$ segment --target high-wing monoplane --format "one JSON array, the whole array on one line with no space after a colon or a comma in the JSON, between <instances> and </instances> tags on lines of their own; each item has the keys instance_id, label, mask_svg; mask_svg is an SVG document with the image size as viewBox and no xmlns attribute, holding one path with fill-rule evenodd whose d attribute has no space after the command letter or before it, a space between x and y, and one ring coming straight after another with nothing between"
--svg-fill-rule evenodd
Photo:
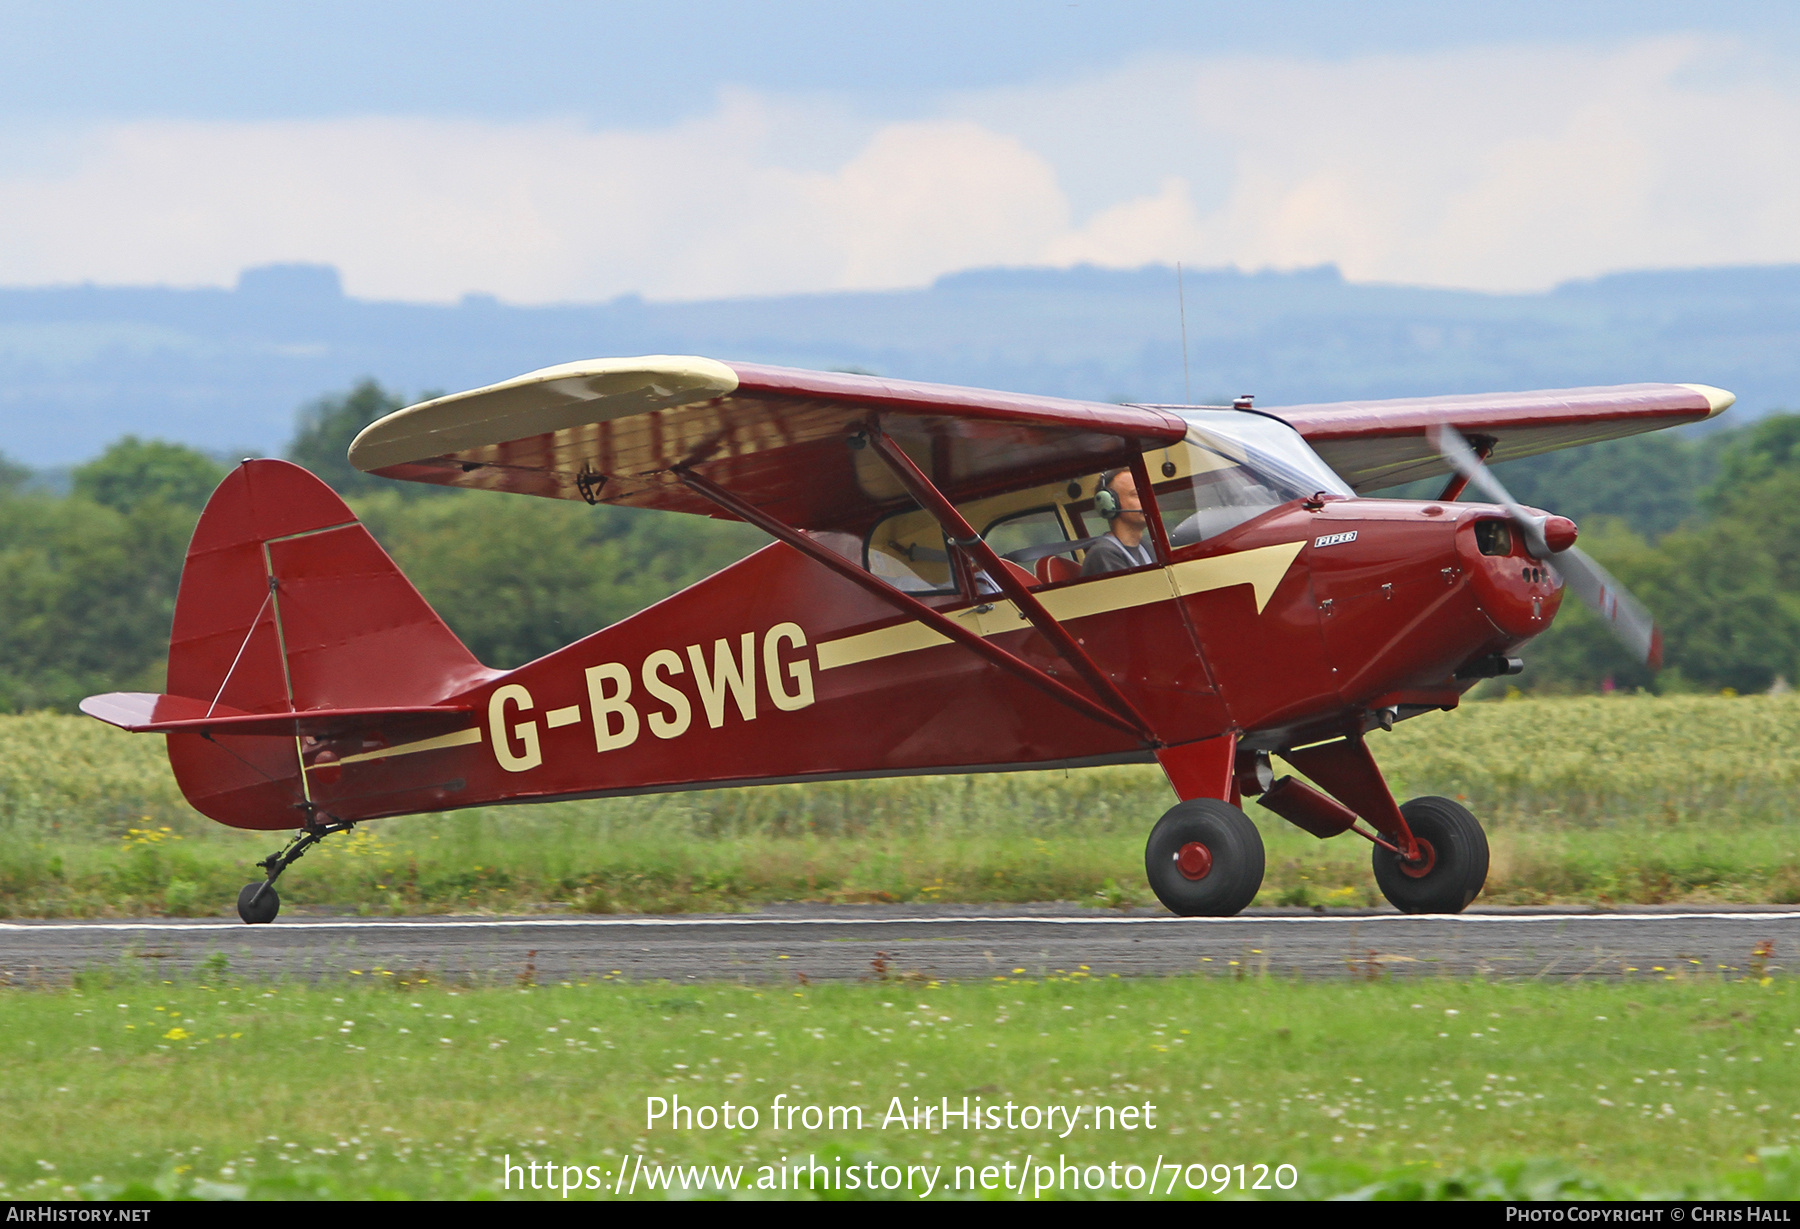
<instances>
[{"instance_id":1,"label":"high-wing monoplane","mask_svg":"<svg viewBox=\"0 0 1800 1229\"><path fill-rule=\"evenodd\" d=\"M1518 648L1550 625L1567 588L1588 602L1641 659L1655 664L1661 646L1648 613L1575 546L1570 520L1516 505L1483 464L1709 418L1734 399L1706 385L1657 384L1275 408L1100 404L677 356L576 362L405 408L367 427L349 450L355 467L388 478L742 520L776 541L649 609L513 671L484 667L440 620L337 495L306 471L278 460L247 460L212 495L187 554L173 625L166 694L113 693L84 701L85 712L130 730L163 733L179 787L197 810L234 828L295 831L237 901L246 922L274 919L277 877L318 840L375 818L497 804L769 783L1158 762L1180 801L1151 828L1145 868L1155 894L1178 915L1233 915L1256 897L1264 869L1260 833L1241 807L1247 797L1315 836L1367 838L1381 892L1405 912L1459 912L1484 886L1489 853L1479 822L1456 801L1430 796L1396 804L1365 737L1421 713L1452 708L1476 681L1519 670ZM1450 474L1434 500L1371 499L1361 493ZM1494 502L1457 502L1468 485ZM1276 778L1272 756L1299 772Z\"/></svg>"}]
</instances>

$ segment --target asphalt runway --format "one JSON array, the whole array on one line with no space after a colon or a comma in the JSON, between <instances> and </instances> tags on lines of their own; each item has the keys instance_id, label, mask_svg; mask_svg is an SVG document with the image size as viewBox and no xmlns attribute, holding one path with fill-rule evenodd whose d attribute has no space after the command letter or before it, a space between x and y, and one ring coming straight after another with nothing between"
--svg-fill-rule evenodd
<instances>
[{"instance_id":1,"label":"asphalt runway","mask_svg":"<svg viewBox=\"0 0 1800 1229\"><path fill-rule=\"evenodd\" d=\"M1489 908L1454 916L1416 917L1385 911L1258 910L1228 919L1181 919L1150 911L1103 911L1065 906L788 906L746 915L386 919L286 916L270 926L246 926L232 919L0 922L0 984L63 984L81 970L109 967L189 975L224 960L234 976L316 979L424 972L433 979L502 984L622 977L633 980L786 982L907 978L960 979L1086 971L1092 975L1300 975L1308 978L1467 975L1508 978L1647 977L1689 972L1784 975L1800 954L1800 910L1772 907L1638 909L1616 912Z\"/></svg>"}]
</instances>

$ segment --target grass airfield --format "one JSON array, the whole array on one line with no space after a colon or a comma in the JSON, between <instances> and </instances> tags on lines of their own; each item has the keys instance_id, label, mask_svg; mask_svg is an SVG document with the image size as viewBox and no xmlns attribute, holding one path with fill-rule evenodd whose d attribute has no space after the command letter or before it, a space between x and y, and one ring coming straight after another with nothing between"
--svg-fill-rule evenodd
<instances>
[{"instance_id":1,"label":"grass airfield","mask_svg":"<svg viewBox=\"0 0 1800 1229\"><path fill-rule=\"evenodd\" d=\"M206 982L88 978L72 989L0 993L0 1052L9 1075L0 1098L0 1197L563 1198L559 1191L503 1189L502 1163L592 1167L606 1182L661 1171L663 1165L740 1167L750 1196L760 1167L811 1156L838 1163L943 1167L935 1197L1008 1197L1004 1191L943 1189L959 1166L1095 1165L1182 1166L1172 1194L1196 1197L1800 1197L1800 1005L1790 981L1743 978L1562 985L1449 980L1339 984L1194 977L1134 980L1066 978L782 987L591 984L454 987L377 974L352 984L239 984L222 964ZM888 1108L969 1097L991 1104L1154 1106L1154 1129L911 1129L879 1125ZM759 1105L757 1130L646 1128L647 1097L679 1098L687 1105ZM862 1107L864 1129L784 1129L768 1110L777 1093L797 1105ZM1258 1166L1293 1165L1289 1190L1240 1190ZM570 1197L614 1197L606 1187Z\"/></svg>"},{"instance_id":2,"label":"grass airfield","mask_svg":"<svg viewBox=\"0 0 1800 1229\"><path fill-rule=\"evenodd\" d=\"M379 821L324 843L281 882L284 905L368 914L734 911L776 901L1084 902L1098 907L1155 904L1143 882L1143 839L1173 798L1158 769L1145 767L779 786L471 811ZM1482 702L1408 721L1370 742L1399 798L1435 793L1462 798L1488 829L1494 859L1483 901L1494 904L1800 903L1800 853L1793 800L1800 789L1800 693L1783 696L1603 697ZM255 862L281 844L277 835L229 831L191 812L173 785L159 739L130 736L85 718L42 714L0 718L0 911L11 916L228 915ZM1261 906L1379 905L1366 843L1350 835L1321 843L1250 803L1268 848Z\"/></svg>"},{"instance_id":3,"label":"grass airfield","mask_svg":"<svg viewBox=\"0 0 1800 1229\"><path fill-rule=\"evenodd\" d=\"M1172 1194L1213 1197L1800 1197L1800 1006L1778 950L1766 969L1560 984L1441 978L1318 983L1266 977L1032 978L781 986L630 984L452 984L388 971L311 984L242 980L223 955L192 981L99 969L69 985L0 991L0 1198L562 1197L503 1185L502 1162L580 1166L610 1183L670 1164L741 1166L752 1197L760 1167L807 1155L880 1166L1003 1167L1055 1156L1081 1166L1182 1164ZM287 907L370 914L741 910L775 900L1150 903L1140 884L1143 834L1172 799L1154 770L1116 770L726 791L390 820L327 843L282 880ZM1399 795L1460 795L1487 825L1495 854L1487 902L1546 904L1800 902L1792 802L1800 777L1800 696L1525 700L1479 704L1406 723L1373 744ZM225 912L271 837L227 832L189 812L169 781L159 746L74 717L0 717L0 909L10 916L177 916ZM875 1125L893 1097L1157 1107L1156 1131L884 1130ZM1261 818L1270 858L1261 904L1362 905L1376 902L1363 843L1323 842ZM646 1130L645 1099L679 1094L690 1103L764 1106L756 1129ZM791 1103L863 1107L865 1129L775 1130L766 1109L779 1092ZM1292 1189L1241 1190L1258 1165L1295 1167ZM1007 1197L940 1185L932 1197Z\"/></svg>"}]
</instances>

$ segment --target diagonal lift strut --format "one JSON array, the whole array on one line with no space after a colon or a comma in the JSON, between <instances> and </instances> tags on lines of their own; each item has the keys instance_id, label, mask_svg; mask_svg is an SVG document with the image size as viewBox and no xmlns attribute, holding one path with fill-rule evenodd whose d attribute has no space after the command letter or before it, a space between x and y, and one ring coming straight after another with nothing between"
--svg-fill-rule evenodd
<instances>
[{"instance_id":1,"label":"diagonal lift strut","mask_svg":"<svg viewBox=\"0 0 1800 1229\"><path fill-rule=\"evenodd\" d=\"M1066 629L1042 605L1036 597L908 455L879 426L871 425L867 433L870 446L893 471L917 502L936 519L947 540L972 555L983 570L1039 632L1109 708L1130 723L1146 741L1156 742L1147 720Z\"/></svg>"},{"instance_id":2,"label":"diagonal lift strut","mask_svg":"<svg viewBox=\"0 0 1800 1229\"><path fill-rule=\"evenodd\" d=\"M1032 664L988 641L985 637L886 582L808 536L691 470L679 469L678 476L689 489L733 515L755 526L920 622L1025 681L1062 704L1094 720L1148 742L1154 742L1145 727L1088 698Z\"/></svg>"}]
</instances>

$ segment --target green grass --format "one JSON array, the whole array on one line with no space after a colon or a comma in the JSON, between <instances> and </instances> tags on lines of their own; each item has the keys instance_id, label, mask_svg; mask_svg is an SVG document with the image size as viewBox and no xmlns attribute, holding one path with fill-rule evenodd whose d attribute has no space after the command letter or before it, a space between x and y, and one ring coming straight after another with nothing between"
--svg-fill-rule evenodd
<instances>
[{"instance_id":1,"label":"green grass","mask_svg":"<svg viewBox=\"0 0 1800 1229\"><path fill-rule=\"evenodd\" d=\"M317 985L241 983L221 954L201 982L166 983L102 969L65 988L0 991L0 1197L207 1195L461 1198L502 1192L499 1158L613 1169L623 1161L760 1166L810 1154L862 1164L1002 1165L1051 1154L1079 1163L1292 1164L1297 1196L1800 1196L1800 1000L1791 981L1702 977L1561 985L1425 979L1313 984L1275 980L1023 978L943 985L908 980L825 986L443 985L380 969ZM1141 840L1171 798L1155 770L1117 769L738 790L389 820L327 843L282 882L289 902L380 911L730 909L780 899L1142 902ZM1490 901L1800 900L1791 812L1800 774L1800 697L1635 698L1484 703L1407 723L1373 743L1399 795L1460 795L1488 826L1495 854ZM224 831L188 810L170 780L159 745L78 718L0 717L0 909L15 915L219 912L275 837ZM928 1134L876 1128L888 1100L969 1096L991 1103L1158 1106L1158 1130L1047 1137L1024 1129ZM1317 841L1270 819L1264 903L1364 903L1375 899L1362 843ZM753 1131L645 1130L645 1098L678 1093L689 1102L764 1106ZM778 1091L803 1104L863 1106L865 1130L773 1132L765 1109Z\"/></svg>"},{"instance_id":2,"label":"green grass","mask_svg":"<svg viewBox=\"0 0 1800 1229\"><path fill-rule=\"evenodd\" d=\"M622 1161L760 1166L811 1155L861 1164L1005 1165L1061 1157L1078 1164L1294 1165L1298 1194L1800 1196L1800 1000L1792 982L1703 978L1553 985L1427 980L1325 984L1190 977L1126 981L1072 976L950 984L904 981L785 988L709 985L444 986L374 969L336 984L240 984L221 956L201 983L88 976L74 989L0 991L0 1198L163 1194L453 1198L502 1193L501 1159L615 1170ZM916 1130L880 1126L888 1108L969 1096L990 1105L1154 1105L1155 1130ZM647 1098L679 1096L685 1104L759 1106L754 1130L646 1128ZM778 1129L768 1109L777 1093L802 1106L862 1106L863 1128Z\"/></svg>"},{"instance_id":3,"label":"green grass","mask_svg":"<svg viewBox=\"0 0 1800 1229\"><path fill-rule=\"evenodd\" d=\"M1150 767L752 788L521 808L501 808L383 821L326 843L282 881L287 902L373 912L732 910L780 900L1013 902L1062 898L1101 905L1152 904L1142 880L1142 840L1173 799L1159 772ZM1800 785L1800 696L1714 697L1553 698L1475 703L1406 723L1371 742L1399 798L1434 792L1463 798L1488 829L1494 860L1485 899L1494 903L1800 902L1793 800ZM190 811L171 782L159 739L134 737L82 718L42 714L0 718L0 911L13 916L179 914L226 912L254 862L279 844L277 836L226 831ZM1378 904L1365 843L1351 836L1321 843L1250 805L1269 850L1262 904Z\"/></svg>"}]
</instances>

